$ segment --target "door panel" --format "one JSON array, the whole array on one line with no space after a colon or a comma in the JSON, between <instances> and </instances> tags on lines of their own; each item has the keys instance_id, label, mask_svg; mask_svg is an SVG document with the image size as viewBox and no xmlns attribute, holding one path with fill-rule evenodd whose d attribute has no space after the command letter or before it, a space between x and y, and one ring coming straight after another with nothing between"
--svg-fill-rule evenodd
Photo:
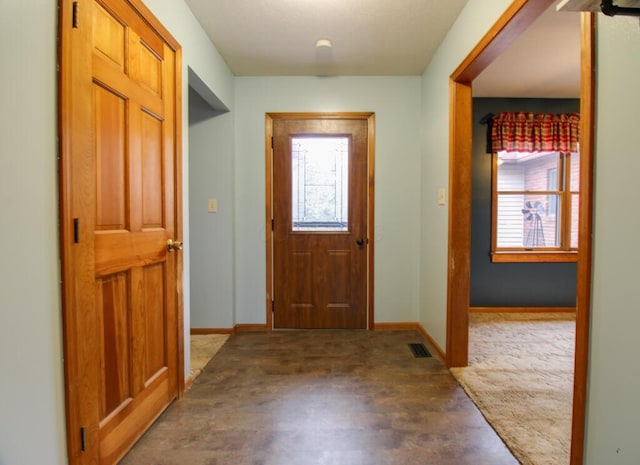
<instances>
[{"instance_id":1,"label":"door panel","mask_svg":"<svg viewBox=\"0 0 640 465\"><path fill-rule=\"evenodd\" d=\"M363 119L276 119L273 124L274 246L274 328L367 328L367 196L368 122Z\"/></svg>"},{"instance_id":2,"label":"door panel","mask_svg":"<svg viewBox=\"0 0 640 465\"><path fill-rule=\"evenodd\" d=\"M65 343L69 449L69 464L115 464L179 392L180 322L178 299L179 251L168 250L167 243L180 230L176 211L178 204L179 149L176 145L179 128L175 114L179 108L178 46L158 25L139 1L85 0L76 9L78 23L70 32L63 29L64 44L83 60L63 61L64 85L61 99L69 107L68 127L63 127L62 138L69 141L69 152L65 153L62 185L65 286ZM66 229L73 222L74 234ZM78 308L79 302L94 302Z\"/></svg>"},{"instance_id":3,"label":"door panel","mask_svg":"<svg viewBox=\"0 0 640 465\"><path fill-rule=\"evenodd\" d=\"M107 5L95 5L96 25L109 24L107 29L94 29L94 60L101 63L105 55L116 67L108 63L111 70L94 76L94 81L99 80L95 110L96 157L101 161L96 172L96 211L102 211L106 221L96 229L95 247L96 263L96 280L102 292L103 337L105 411L100 418L100 442L114 444L113 448L101 448L101 463L112 463L127 449L166 404L176 396L176 359L167 357L166 340L175 338L176 324L175 305L172 299L164 299L169 280L175 280L173 258L164 245L174 234L174 226L165 221L165 209L174 207L167 202L165 194L173 188L173 179L164 177L165 163L173 161L165 159L163 134L167 129L164 122L165 104L161 93L164 62L141 39L140 32L149 35L149 30L138 31L130 25L136 23L137 15L119 5ZM104 264L117 262L117 281L111 274L102 275L103 269L109 273L115 272ZM151 255L141 256L140 251L147 252ZM111 42L112 31L117 39Z\"/></svg>"}]
</instances>

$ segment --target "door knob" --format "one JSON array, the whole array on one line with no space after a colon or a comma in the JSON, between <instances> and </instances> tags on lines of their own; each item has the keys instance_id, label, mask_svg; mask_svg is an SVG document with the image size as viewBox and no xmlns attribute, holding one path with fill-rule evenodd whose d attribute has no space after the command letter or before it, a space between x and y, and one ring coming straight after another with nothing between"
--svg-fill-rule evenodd
<instances>
[{"instance_id":1,"label":"door knob","mask_svg":"<svg viewBox=\"0 0 640 465\"><path fill-rule=\"evenodd\" d=\"M167 242L167 249L170 253L171 252L179 250L182 250L183 246L183 242L171 239L170 238Z\"/></svg>"},{"instance_id":2,"label":"door knob","mask_svg":"<svg viewBox=\"0 0 640 465\"><path fill-rule=\"evenodd\" d=\"M356 241L357 245L360 247L362 247L364 243L364 239L362 238L358 238Z\"/></svg>"}]
</instances>

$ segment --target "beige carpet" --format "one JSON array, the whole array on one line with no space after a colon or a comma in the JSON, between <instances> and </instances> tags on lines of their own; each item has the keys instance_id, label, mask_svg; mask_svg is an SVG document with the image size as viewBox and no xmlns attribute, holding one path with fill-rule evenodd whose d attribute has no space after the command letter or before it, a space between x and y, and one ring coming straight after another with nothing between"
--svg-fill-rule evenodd
<instances>
[{"instance_id":1,"label":"beige carpet","mask_svg":"<svg viewBox=\"0 0 640 465\"><path fill-rule=\"evenodd\" d=\"M203 371L208 363L228 339L230 335L216 334L209 334L205 335L191 335L190 338L190 379L192 381Z\"/></svg>"},{"instance_id":2,"label":"beige carpet","mask_svg":"<svg viewBox=\"0 0 640 465\"><path fill-rule=\"evenodd\" d=\"M522 465L569 465L573 385L575 319L573 314L556 313L534 314L480 314L470 314L469 357L469 366L464 368L453 368L452 373Z\"/></svg>"}]
</instances>

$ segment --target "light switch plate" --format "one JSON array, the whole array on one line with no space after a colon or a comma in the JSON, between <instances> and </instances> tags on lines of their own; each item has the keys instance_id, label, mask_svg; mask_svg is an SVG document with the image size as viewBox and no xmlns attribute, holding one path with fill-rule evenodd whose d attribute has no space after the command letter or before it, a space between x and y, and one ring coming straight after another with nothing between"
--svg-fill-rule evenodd
<instances>
[{"instance_id":1,"label":"light switch plate","mask_svg":"<svg viewBox=\"0 0 640 465\"><path fill-rule=\"evenodd\" d=\"M209 213L216 213L218 207L216 198L209 198L208 201L208 209L207 209Z\"/></svg>"},{"instance_id":2,"label":"light switch plate","mask_svg":"<svg viewBox=\"0 0 640 465\"><path fill-rule=\"evenodd\" d=\"M445 189L443 188L439 188L437 191L437 204L441 206L446 204L445 203L446 199L445 195Z\"/></svg>"}]
</instances>

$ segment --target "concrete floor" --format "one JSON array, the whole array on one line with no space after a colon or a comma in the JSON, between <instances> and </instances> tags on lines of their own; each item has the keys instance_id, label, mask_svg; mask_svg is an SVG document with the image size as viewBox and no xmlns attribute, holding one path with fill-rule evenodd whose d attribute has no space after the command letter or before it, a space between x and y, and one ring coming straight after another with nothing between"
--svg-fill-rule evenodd
<instances>
[{"instance_id":1,"label":"concrete floor","mask_svg":"<svg viewBox=\"0 0 640 465\"><path fill-rule=\"evenodd\" d=\"M415 358L408 347L409 343L424 342L418 332L322 331L284 331L268 333L238 334L231 337L182 399L174 402L122 461L122 465L420 465L514 465L518 463L440 361L435 358Z\"/></svg>"}]
</instances>

